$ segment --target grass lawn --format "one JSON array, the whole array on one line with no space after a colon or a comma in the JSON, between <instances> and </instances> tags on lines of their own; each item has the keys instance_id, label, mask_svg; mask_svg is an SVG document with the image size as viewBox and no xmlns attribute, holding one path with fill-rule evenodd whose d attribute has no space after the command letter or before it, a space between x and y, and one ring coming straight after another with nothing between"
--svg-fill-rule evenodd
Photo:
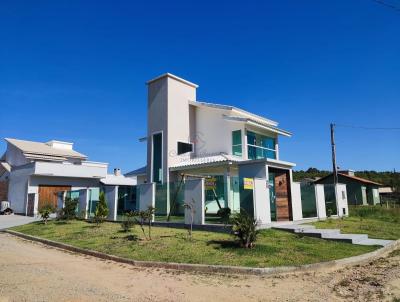
<instances>
[{"instance_id":1,"label":"grass lawn","mask_svg":"<svg viewBox=\"0 0 400 302\"><path fill-rule=\"evenodd\" d=\"M307 237L299 237L293 234L276 230L265 230L261 232L255 248L250 250L239 248L233 240L232 235L219 233L202 231L194 231L193 241L187 240L187 230L161 227L152 227L152 241L142 240L143 236L138 225L129 233L122 232L118 223L105 223L98 227L93 224L82 221L61 222L51 221L47 225L37 222L13 228L12 229L20 232L81 247L137 260L143 260L190 263L229 265L256 267L266 267L307 264L354 256L375 250L377 247L351 245L346 243L328 241Z\"/></svg>"},{"instance_id":2,"label":"grass lawn","mask_svg":"<svg viewBox=\"0 0 400 302\"><path fill-rule=\"evenodd\" d=\"M318 228L338 228L344 233L357 233L368 234L370 238L387 239L396 240L400 238L400 208L396 208L386 209L385 207L377 206L359 206L357 207L350 207L349 210L350 217L342 219L333 219L312 223Z\"/></svg>"}]
</instances>

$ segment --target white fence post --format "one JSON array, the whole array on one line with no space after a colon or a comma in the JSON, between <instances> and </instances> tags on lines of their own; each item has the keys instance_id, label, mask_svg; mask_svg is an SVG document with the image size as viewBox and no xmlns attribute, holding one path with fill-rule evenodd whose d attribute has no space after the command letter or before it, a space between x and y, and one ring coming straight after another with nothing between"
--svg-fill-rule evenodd
<instances>
[{"instance_id":1,"label":"white fence post","mask_svg":"<svg viewBox=\"0 0 400 302\"><path fill-rule=\"evenodd\" d=\"M340 217L344 216L348 216L348 205L347 194L346 190L347 188L345 184L337 184L336 187L336 192L337 204L338 210L337 208L338 216Z\"/></svg>"},{"instance_id":2,"label":"white fence post","mask_svg":"<svg viewBox=\"0 0 400 302\"><path fill-rule=\"evenodd\" d=\"M324 185L322 184L316 184L315 187L315 191L317 207L318 218L321 219L325 219L326 217L326 209L325 200Z\"/></svg>"},{"instance_id":3,"label":"white fence post","mask_svg":"<svg viewBox=\"0 0 400 302\"><path fill-rule=\"evenodd\" d=\"M292 204L292 213L293 221L303 220L302 207L301 190L300 183L296 182L292 182L291 190Z\"/></svg>"}]
</instances>

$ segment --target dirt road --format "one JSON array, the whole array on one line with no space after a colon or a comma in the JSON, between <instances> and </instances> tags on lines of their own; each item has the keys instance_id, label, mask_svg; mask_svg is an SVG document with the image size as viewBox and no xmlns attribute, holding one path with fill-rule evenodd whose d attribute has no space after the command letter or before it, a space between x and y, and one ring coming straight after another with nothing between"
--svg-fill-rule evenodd
<instances>
[{"instance_id":1,"label":"dirt road","mask_svg":"<svg viewBox=\"0 0 400 302\"><path fill-rule=\"evenodd\" d=\"M20 239L0 232L0 301L154 301L322 301L382 301L395 301L395 297L400 298L400 250L393 252L390 256L379 259L366 265L344 269L339 271L321 271L313 273L305 273L289 274L270 277L211 275L188 273L158 269L145 269L75 254Z\"/></svg>"}]
</instances>

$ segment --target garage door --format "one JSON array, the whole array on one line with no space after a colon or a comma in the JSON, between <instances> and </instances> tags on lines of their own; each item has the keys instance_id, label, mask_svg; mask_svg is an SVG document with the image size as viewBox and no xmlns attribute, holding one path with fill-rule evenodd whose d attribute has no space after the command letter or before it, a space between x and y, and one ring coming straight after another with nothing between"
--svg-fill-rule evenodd
<instances>
[{"instance_id":1,"label":"garage door","mask_svg":"<svg viewBox=\"0 0 400 302\"><path fill-rule=\"evenodd\" d=\"M71 190L71 186L58 186L40 185L39 188L39 198L38 207L39 211L43 206L49 204L56 208L57 206L58 192Z\"/></svg>"}]
</instances>

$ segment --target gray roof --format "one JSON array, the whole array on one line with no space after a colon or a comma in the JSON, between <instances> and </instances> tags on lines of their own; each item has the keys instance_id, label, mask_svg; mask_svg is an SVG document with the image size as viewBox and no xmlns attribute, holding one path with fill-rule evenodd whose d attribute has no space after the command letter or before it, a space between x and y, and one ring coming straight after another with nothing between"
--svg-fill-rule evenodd
<instances>
[{"instance_id":1,"label":"gray roof","mask_svg":"<svg viewBox=\"0 0 400 302\"><path fill-rule=\"evenodd\" d=\"M35 158L48 158L46 159L56 158L61 160L63 159L70 158L85 159L88 157L85 155L80 153L73 150L65 149L54 148L47 144L46 143L29 141L25 140L21 140L10 138L5 138L6 142L14 146L23 152L26 157Z\"/></svg>"},{"instance_id":2,"label":"gray roof","mask_svg":"<svg viewBox=\"0 0 400 302\"><path fill-rule=\"evenodd\" d=\"M125 174L124 175L128 177L130 176L143 175L147 173L146 170L147 170L147 166L143 166L145 167L142 167L138 169L131 171Z\"/></svg>"}]
</instances>

